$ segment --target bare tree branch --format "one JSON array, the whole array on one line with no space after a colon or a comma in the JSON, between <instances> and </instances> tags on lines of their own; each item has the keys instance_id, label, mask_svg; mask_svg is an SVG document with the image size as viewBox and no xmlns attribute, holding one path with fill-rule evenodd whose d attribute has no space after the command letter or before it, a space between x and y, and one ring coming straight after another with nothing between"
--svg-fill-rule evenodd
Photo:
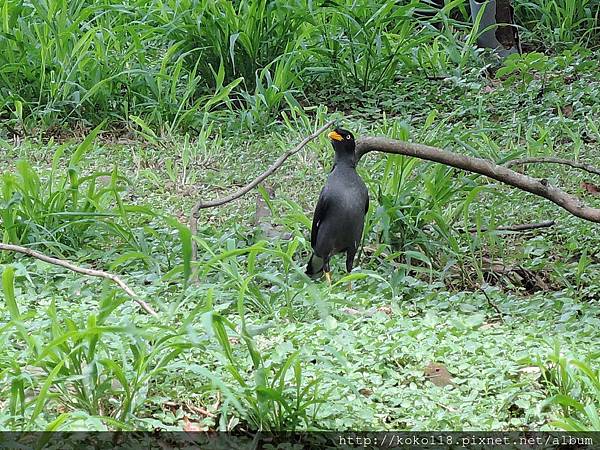
<instances>
[{"instance_id":1,"label":"bare tree branch","mask_svg":"<svg viewBox=\"0 0 600 450\"><path fill-rule=\"evenodd\" d=\"M362 156L372 151L378 151L386 153L405 155L440 163L467 171L480 174L536 195L548 199L577 217L593 222L600 223L600 210L586 205L578 198L550 185L546 180L540 180L521 174L510 169L496 164L487 160L454 153L439 148L418 144L414 144L381 137L366 137L358 140L356 151L356 161L358 162Z\"/></svg>"},{"instance_id":2,"label":"bare tree branch","mask_svg":"<svg viewBox=\"0 0 600 450\"><path fill-rule=\"evenodd\" d=\"M585 171L596 175L600 175L600 169L596 167L586 163L564 159L552 157L530 157L526 158L511 160L504 164L505 167L510 167L518 165L532 164L537 163L548 163L565 165Z\"/></svg>"},{"instance_id":3,"label":"bare tree branch","mask_svg":"<svg viewBox=\"0 0 600 450\"><path fill-rule=\"evenodd\" d=\"M108 279L114 282L134 300L141 308L154 317L158 317L158 315L148 304L141 300L129 286L117 276L113 274L99 270L84 268L74 265L68 261L48 256L28 248L16 245L0 243L0 250L5 251L17 252L40 260L51 264L63 267L74 272L90 276Z\"/></svg>"},{"instance_id":4,"label":"bare tree branch","mask_svg":"<svg viewBox=\"0 0 600 450\"><path fill-rule=\"evenodd\" d=\"M220 206L233 201L243 196L279 169L288 158L298 152L311 141L315 139L335 122L333 120L328 122L313 133L304 139L294 148L284 153L266 170L253 180L232 194L215 200L206 202L202 200L198 201L191 211L189 222L189 227L193 236L197 236L197 224L200 210L213 207ZM197 243L192 239L192 261L197 261Z\"/></svg>"}]
</instances>

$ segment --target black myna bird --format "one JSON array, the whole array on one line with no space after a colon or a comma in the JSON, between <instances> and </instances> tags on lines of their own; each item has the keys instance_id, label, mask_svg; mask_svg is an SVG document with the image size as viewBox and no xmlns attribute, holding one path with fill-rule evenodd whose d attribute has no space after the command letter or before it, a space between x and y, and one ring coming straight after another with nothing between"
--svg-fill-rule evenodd
<instances>
[{"instance_id":1,"label":"black myna bird","mask_svg":"<svg viewBox=\"0 0 600 450\"><path fill-rule=\"evenodd\" d=\"M355 255L362 237L364 218L369 206L369 200L367 187L356 171L355 150L355 141L353 135L348 131L337 128L328 134L335 151L334 165L325 185L320 194L316 207L313 219L311 235L311 245L313 249L313 253L307 265L306 274L316 278L324 272L329 283L331 283L330 267L329 263L332 256L342 252L346 252L346 270L351 272Z\"/></svg>"}]
</instances>

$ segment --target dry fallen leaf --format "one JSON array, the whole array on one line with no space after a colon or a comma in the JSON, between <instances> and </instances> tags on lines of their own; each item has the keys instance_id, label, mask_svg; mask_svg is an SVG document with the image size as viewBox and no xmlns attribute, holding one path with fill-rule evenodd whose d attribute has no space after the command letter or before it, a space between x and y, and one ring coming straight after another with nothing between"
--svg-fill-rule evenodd
<instances>
[{"instance_id":1,"label":"dry fallen leaf","mask_svg":"<svg viewBox=\"0 0 600 450\"><path fill-rule=\"evenodd\" d=\"M563 116L569 118L567 117L571 117L574 111L573 106L571 105L566 105L561 108Z\"/></svg>"},{"instance_id":2,"label":"dry fallen leaf","mask_svg":"<svg viewBox=\"0 0 600 450\"><path fill-rule=\"evenodd\" d=\"M600 195L600 188L594 184L583 181L581 183L581 188L583 189L590 194L596 196Z\"/></svg>"},{"instance_id":3,"label":"dry fallen leaf","mask_svg":"<svg viewBox=\"0 0 600 450\"><path fill-rule=\"evenodd\" d=\"M187 432L199 432L206 431L209 429L208 428L200 424L195 422L191 422L187 416L183 416L183 430Z\"/></svg>"},{"instance_id":4,"label":"dry fallen leaf","mask_svg":"<svg viewBox=\"0 0 600 450\"><path fill-rule=\"evenodd\" d=\"M377 308L377 311L382 312L388 316L392 314L392 308L389 306L382 306Z\"/></svg>"},{"instance_id":5,"label":"dry fallen leaf","mask_svg":"<svg viewBox=\"0 0 600 450\"><path fill-rule=\"evenodd\" d=\"M430 363L425 367L424 372L425 378L427 379L437 386L442 387L448 385L454 385L452 378L446 367L440 363Z\"/></svg>"},{"instance_id":6,"label":"dry fallen leaf","mask_svg":"<svg viewBox=\"0 0 600 450\"><path fill-rule=\"evenodd\" d=\"M373 393L372 389L368 388L361 388L360 390L359 388L359 393L366 397L368 397L372 395Z\"/></svg>"}]
</instances>

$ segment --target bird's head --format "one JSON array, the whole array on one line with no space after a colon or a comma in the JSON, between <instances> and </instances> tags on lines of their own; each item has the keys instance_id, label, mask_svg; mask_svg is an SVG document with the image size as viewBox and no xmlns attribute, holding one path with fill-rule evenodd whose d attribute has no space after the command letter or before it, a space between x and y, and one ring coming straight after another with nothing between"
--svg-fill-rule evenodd
<instances>
[{"instance_id":1,"label":"bird's head","mask_svg":"<svg viewBox=\"0 0 600 450\"><path fill-rule=\"evenodd\" d=\"M336 153L340 152L345 153L350 153L354 154L355 146L355 141L354 137L352 133L346 130L340 128L336 128L327 135L331 140L333 146Z\"/></svg>"}]
</instances>

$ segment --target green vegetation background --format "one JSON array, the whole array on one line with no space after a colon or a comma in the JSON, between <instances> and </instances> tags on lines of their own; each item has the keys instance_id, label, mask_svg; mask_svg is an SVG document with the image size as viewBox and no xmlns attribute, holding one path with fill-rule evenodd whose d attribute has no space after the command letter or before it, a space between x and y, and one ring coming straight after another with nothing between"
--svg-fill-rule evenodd
<instances>
[{"instance_id":1,"label":"green vegetation background","mask_svg":"<svg viewBox=\"0 0 600 450\"><path fill-rule=\"evenodd\" d=\"M552 204L471 174L410 158L369 155L359 169L372 194L359 268L347 278L338 260L335 286L309 282L302 273L310 245L307 239L313 205L333 159L325 136L310 144L270 180L274 198L262 190L228 206L203 212L198 236L200 284L188 284L190 237L186 219L193 202L225 195L263 170L277 156L331 118L337 118L357 136L378 134L438 146L501 163L522 156L559 156L600 165L599 5L596 0L535 0L514 2L525 53L501 62L476 48L466 1L454 0L438 11L425 1L207 1L0 1L0 230L3 242L23 245L88 266L117 272L160 314L160 321L142 314L125 294L107 282L84 278L47 264L6 253L1 253L0 351L0 428L16 430L131 429L398 429L419 430L600 429L598 226L572 217ZM560 167L530 166L527 172L575 193L597 207L591 176ZM455 384L440 388L424 379L423 370L432 360L446 365ZM555 219L551 229L521 234L497 232L496 226ZM268 206L275 233L267 236L253 223L258 195Z\"/></svg>"}]
</instances>

